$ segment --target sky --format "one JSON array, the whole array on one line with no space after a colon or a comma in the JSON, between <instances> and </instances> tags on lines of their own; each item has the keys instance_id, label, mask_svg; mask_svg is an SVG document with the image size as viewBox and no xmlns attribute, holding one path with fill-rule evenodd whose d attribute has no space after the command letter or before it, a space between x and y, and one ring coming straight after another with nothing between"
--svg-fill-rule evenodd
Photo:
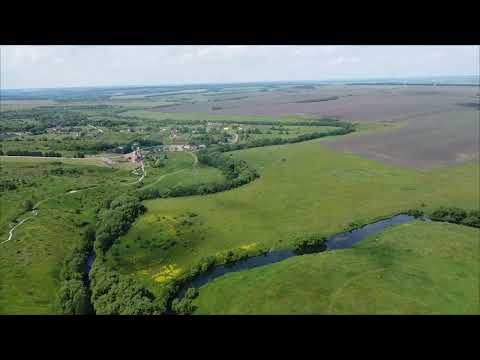
<instances>
[{"instance_id":1,"label":"sky","mask_svg":"<svg viewBox=\"0 0 480 360\"><path fill-rule=\"evenodd\" d=\"M412 77L479 75L479 46L286 46L222 46L0 46L0 85L2 89L90 86L157 85L267 81L288 81Z\"/></svg>"}]
</instances>

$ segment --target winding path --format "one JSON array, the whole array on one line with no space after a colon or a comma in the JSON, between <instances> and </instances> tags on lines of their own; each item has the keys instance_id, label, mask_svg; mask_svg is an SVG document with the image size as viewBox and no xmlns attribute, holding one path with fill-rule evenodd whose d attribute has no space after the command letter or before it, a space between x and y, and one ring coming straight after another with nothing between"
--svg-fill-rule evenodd
<instances>
[{"instance_id":1,"label":"winding path","mask_svg":"<svg viewBox=\"0 0 480 360\"><path fill-rule=\"evenodd\" d=\"M11 240L13 236L14 231L17 227L21 225L28 220L32 218L38 214L38 210L32 210L33 216L28 217L22 220L14 226L10 230L8 239L0 243L1 244L3 244Z\"/></svg>"},{"instance_id":2,"label":"winding path","mask_svg":"<svg viewBox=\"0 0 480 360\"><path fill-rule=\"evenodd\" d=\"M19 226L26 222L28 220L38 215L39 209L38 211L38 206L43 203L54 198L57 198L58 196L72 194L91 189L98 187L99 186L95 186L87 188L76 190L71 190L67 192L64 194L52 196L44 199L36 203L33 207L32 213L33 215L26 218L22 220L10 229L8 239L1 242L0 241L0 245L5 243L11 240L13 236L14 232L17 228Z\"/></svg>"}]
</instances>

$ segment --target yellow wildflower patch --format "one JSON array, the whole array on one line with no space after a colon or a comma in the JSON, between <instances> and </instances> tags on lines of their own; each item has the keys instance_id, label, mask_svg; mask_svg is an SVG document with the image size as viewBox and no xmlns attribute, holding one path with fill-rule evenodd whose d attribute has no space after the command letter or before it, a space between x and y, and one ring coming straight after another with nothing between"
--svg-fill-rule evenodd
<instances>
[{"instance_id":1,"label":"yellow wildflower patch","mask_svg":"<svg viewBox=\"0 0 480 360\"><path fill-rule=\"evenodd\" d=\"M182 273L182 269L174 264L170 264L165 266L161 268L160 272L152 276L153 280L157 282L162 283L166 283L180 275Z\"/></svg>"},{"instance_id":2,"label":"yellow wildflower patch","mask_svg":"<svg viewBox=\"0 0 480 360\"><path fill-rule=\"evenodd\" d=\"M255 242L250 244L240 246L241 251L242 250L246 250L245 251L251 250L257 247L258 243Z\"/></svg>"}]
</instances>

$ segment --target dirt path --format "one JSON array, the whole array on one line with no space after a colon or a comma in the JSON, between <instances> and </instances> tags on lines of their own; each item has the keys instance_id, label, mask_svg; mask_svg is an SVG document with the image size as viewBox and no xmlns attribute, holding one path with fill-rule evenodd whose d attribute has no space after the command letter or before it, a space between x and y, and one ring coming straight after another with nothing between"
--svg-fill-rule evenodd
<instances>
[{"instance_id":1,"label":"dirt path","mask_svg":"<svg viewBox=\"0 0 480 360\"><path fill-rule=\"evenodd\" d=\"M16 228L24 223L28 220L38 215L39 210L38 207L43 203L47 201L58 197L64 195L72 194L91 189L98 187L99 186L95 186L87 188L76 190L71 190L63 194L52 196L44 199L36 203L33 207L32 213L33 215L22 220L14 226L13 226L9 232L9 236L7 240L0 242L0 245L5 243L11 240L13 236L13 234Z\"/></svg>"},{"instance_id":2,"label":"dirt path","mask_svg":"<svg viewBox=\"0 0 480 360\"><path fill-rule=\"evenodd\" d=\"M145 189L150 187L156 184L164 179L165 177L179 173L184 171L188 169L182 169L173 172L162 175L155 180L155 181L151 183L146 186L145 186L141 189Z\"/></svg>"},{"instance_id":3,"label":"dirt path","mask_svg":"<svg viewBox=\"0 0 480 360\"><path fill-rule=\"evenodd\" d=\"M238 133L235 133L234 135L235 137L233 141L234 144L238 143L239 139L239 137Z\"/></svg>"},{"instance_id":4,"label":"dirt path","mask_svg":"<svg viewBox=\"0 0 480 360\"><path fill-rule=\"evenodd\" d=\"M38 214L38 210L32 210L33 216L28 217L22 220L14 226L10 230L8 239L0 243L0 245L5 243L11 240L13 236L13 234L16 228L21 225L28 220L32 218Z\"/></svg>"},{"instance_id":5,"label":"dirt path","mask_svg":"<svg viewBox=\"0 0 480 360\"><path fill-rule=\"evenodd\" d=\"M140 162L141 166L142 174L140 178L133 182L125 184L123 185L132 185L140 182L146 177L147 173L145 169L144 163L143 160ZM136 171L137 171L137 169L133 170Z\"/></svg>"},{"instance_id":6,"label":"dirt path","mask_svg":"<svg viewBox=\"0 0 480 360\"><path fill-rule=\"evenodd\" d=\"M104 133L104 131L99 128L94 126L90 124L87 125L101 132L102 133Z\"/></svg>"}]
</instances>

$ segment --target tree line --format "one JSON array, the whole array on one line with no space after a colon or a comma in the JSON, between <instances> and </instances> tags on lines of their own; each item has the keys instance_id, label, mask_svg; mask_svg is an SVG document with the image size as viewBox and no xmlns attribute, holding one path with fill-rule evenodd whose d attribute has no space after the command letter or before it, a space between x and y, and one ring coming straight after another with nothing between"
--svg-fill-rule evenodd
<instances>
[{"instance_id":1,"label":"tree line","mask_svg":"<svg viewBox=\"0 0 480 360\"><path fill-rule=\"evenodd\" d=\"M219 145L222 152L232 151L256 147L263 147L268 146L302 142L319 138L330 136L335 136L344 135L355 131L355 127L349 124L350 126L337 129L326 132L315 132L303 134L292 138L275 138L255 139L245 143L231 144L225 144Z\"/></svg>"},{"instance_id":2,"label":"tree line","mask_svg":"<svg viewBox=\"0 0 480 360\"><path fill-rule=\"evenodd\" d=\"M480 228L480 210L470 210L470 211L456 207L441 207L432 212L430 218L434 221L440 221L454 223L473 227Z\"/></svg>"},{"instance_id":3,"label":"tree line","mask_svg":"<svg viewBox=\"0 0 480 360\"><path fill-rule=\"evenodd\" d=\"M4 153L3 151L0 151L0 155L15 156L23 156L42 157L62 157L62 154L58 152L51 151L43 152L39 151L19 150L9 150Z\"/></svg>"},{"instance_id":4,"label":"tree line","mask_svg":"<svg viewBox=\"0 0 480 360\"><path fill-rule=\"evenodd\" d=\"M56 306L60 313L70 315L82 315L91 314L93 311L90 301L90 291L88 282L87 263L88 258L92 250L95 239L95 229L90 225L87 228L80 244L67 256L62 265L60 273L60 277L61 285L57 293L56 300Z\"/></svg>"},{"instance_id":5,"label":"tree line","mask_svg":"<svg viewBox=\"0 0 480 360\"><path fill-rule=\"evenodd\" d=\"M150 188L139 190L139 198L142 200L158 198L175 197L198 195L203 195L230 190L248 183L259 177L258 172L252 168L243 160L239 160L226 155L219 151L217 147L213 147L199 152L197 156L200 163L220 169L225 176L226 180L220 183L206 183L187 185L181 185L166 189Z\"/></svg>"},{"instance_id":6,"label":"tree line","mask_svg":"<svg viewBox=\"0 0 480 360\"><path fill-rule=\"evenodd\" d=\"M92 295L91 300L96 314L127 315L160 314L164 312L166 306L158 301L150 291L126 275L121 274L110 266L106 261L105 256L106 251L110 248L114 241L127 232L136 218L146 210L138 198L130 194L126 194L114 200L106 200L97 213L97 227L96 238L94 246L96 258L91 274L91 287Z\"/></svg>"}]
</instances>

